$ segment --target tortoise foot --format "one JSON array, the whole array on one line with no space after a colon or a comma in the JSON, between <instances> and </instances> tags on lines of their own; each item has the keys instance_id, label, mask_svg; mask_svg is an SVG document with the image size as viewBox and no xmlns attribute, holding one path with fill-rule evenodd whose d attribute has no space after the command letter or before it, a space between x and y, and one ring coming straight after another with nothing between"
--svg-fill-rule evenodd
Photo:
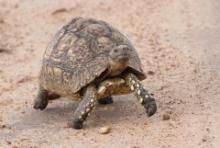
<instances>
[{"instance_id":1,"label":"tortoise foot","mask_svg":"<svg viewBox=\"0 0 220 148\"><path fill-rule=\"evenodd\" d=\"M79 120L73 120L75 121L70 121L67 123L69 128L70 127L71 127L78 130L83 128L83 121Z\"/></svg>"},{"instance_id":2,"label":"tortoise foot","mask_svg":"<svg viewBox=\"0 0 220 148\"><path fill-rule=\"evenodd\" d=\"M98 103L104 105L108 104L112 104L113 102L113 100L111 96L109 96L98 100Z\"/></svg>"},{"instance_id":3,"label":"tortoise foot","mask_svg":"<svg viewBox=\"0 0 220 148\"><path fill-rule=\"evenodd\" d=\"M149 103L144 105L144 106L146 110L146 112L149 117L153 115L154 115L157 110L157 106L155 100L154 100L150 102Z\"/></svg>"}]
</instances>

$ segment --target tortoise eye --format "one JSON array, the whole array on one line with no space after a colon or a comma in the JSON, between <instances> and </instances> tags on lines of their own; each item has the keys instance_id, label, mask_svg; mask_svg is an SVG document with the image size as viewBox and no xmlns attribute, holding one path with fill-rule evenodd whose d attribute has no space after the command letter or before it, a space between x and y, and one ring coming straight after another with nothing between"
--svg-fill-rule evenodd
<instances>
[{"instance_id":1,"label":"tortoise eye","mask_svg":"<svg viewBox=\"0 0 220 148\"><path fill-rule=\"evenodd\" d=\"M119 51L116 49L114 49L114 52L117 53Z\"/></svg>"}]
</instances>

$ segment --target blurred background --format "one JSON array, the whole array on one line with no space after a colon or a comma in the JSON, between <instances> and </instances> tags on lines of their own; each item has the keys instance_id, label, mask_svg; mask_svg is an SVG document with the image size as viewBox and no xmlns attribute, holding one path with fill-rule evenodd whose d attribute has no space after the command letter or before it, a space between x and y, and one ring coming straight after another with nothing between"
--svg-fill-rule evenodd
<instances>
[{"instance_id":1,"label":"blurred background","mask_svg":"<svg viewBox=\"0 0 220 148\"><path fill-rule=\"evenodd\" d=\"M185 147L203 147L207 148L220 147L220 113L219 109L220 105L220 25L220 1L216 0L107 0L33 0L0 0L0 147L31 147L127 147L131 148L154 147L168 148ZM44 112L32 110L32 102L37 93L38 83L38 74L40 70L42 56L48 43L59 29L73 18L78 16L89 17L104 20L119 30L129 38L139 53L144 69L148 77L142 82L150 92L154 93L158 104L158 112L150 118L147 117L142 106L136 101L133 95L114 96L115 104L104 106L98 105L92 116L88 120L83 130L77 131L65 127L66 122L71 116L78 102L74 102L65 98L52 102ZM100 135L97 130L103 126L110 126L113 130L107 135ZM169 115L169 120L163 117Z\"/></svg>"}]
</instances>

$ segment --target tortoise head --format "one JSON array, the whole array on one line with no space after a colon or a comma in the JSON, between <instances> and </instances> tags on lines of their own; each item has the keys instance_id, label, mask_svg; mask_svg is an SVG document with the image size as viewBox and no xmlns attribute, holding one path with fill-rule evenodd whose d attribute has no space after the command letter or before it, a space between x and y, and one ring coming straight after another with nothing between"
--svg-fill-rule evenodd
<instances>
[{"instance_id":1,"label":"tortoise head","mask_svg":"<svg viewBox=\"0 0 220 148\"><path fill-rule=\"evenodd\" d=\"M131 49L130 48L128 45L119 45L115 47L110 51L109 56L109 62L110 68L109 66L110 70L108 71L110 71L110 75L114 76L121 73L122 72L127 68L129 62Z\"/></svg>"},{"instance_id":2,"label":"tortoise head","mask_svg":"<svg viewBox=\"0 0 220 148\"><path fill-rule=\"evenodd\" d=\"M109 55L110 59L117 61L128 61L129 59L131 49L130 49L128 45L119 45L115 47L110 51Z\"/></svg>"}]
</instances>

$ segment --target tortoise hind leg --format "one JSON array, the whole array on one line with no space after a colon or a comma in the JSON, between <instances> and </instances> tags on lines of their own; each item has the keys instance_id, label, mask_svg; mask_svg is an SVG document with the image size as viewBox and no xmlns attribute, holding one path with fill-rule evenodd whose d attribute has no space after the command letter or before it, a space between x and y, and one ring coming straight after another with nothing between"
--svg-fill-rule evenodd
<instances>
[{"instance_id":1,"label":"tortoise hind leg","mask_svg":"<svg viewBox=\"0 0 220 148\"><path fill-rule=\"evenodd\" d=\"M112 104L113 102L113 100L111 96L109 96L104 98L98 99L98 103L101 104L105 105L108 104Z\"/></svg>"},{"instance_id":2,"label":"tortoise hind leg","mask_svg":"<svg viewBox=\"0 0 220 148\"><path fill-rule=\"evenodd\" d=\"M44 89L44 88L40 86L38 92L38 94L34 101L34 106L33 104L34 109L38 109L42 110L46 108L48 104L48 91Z\"/></svg>"}]
</instances>

